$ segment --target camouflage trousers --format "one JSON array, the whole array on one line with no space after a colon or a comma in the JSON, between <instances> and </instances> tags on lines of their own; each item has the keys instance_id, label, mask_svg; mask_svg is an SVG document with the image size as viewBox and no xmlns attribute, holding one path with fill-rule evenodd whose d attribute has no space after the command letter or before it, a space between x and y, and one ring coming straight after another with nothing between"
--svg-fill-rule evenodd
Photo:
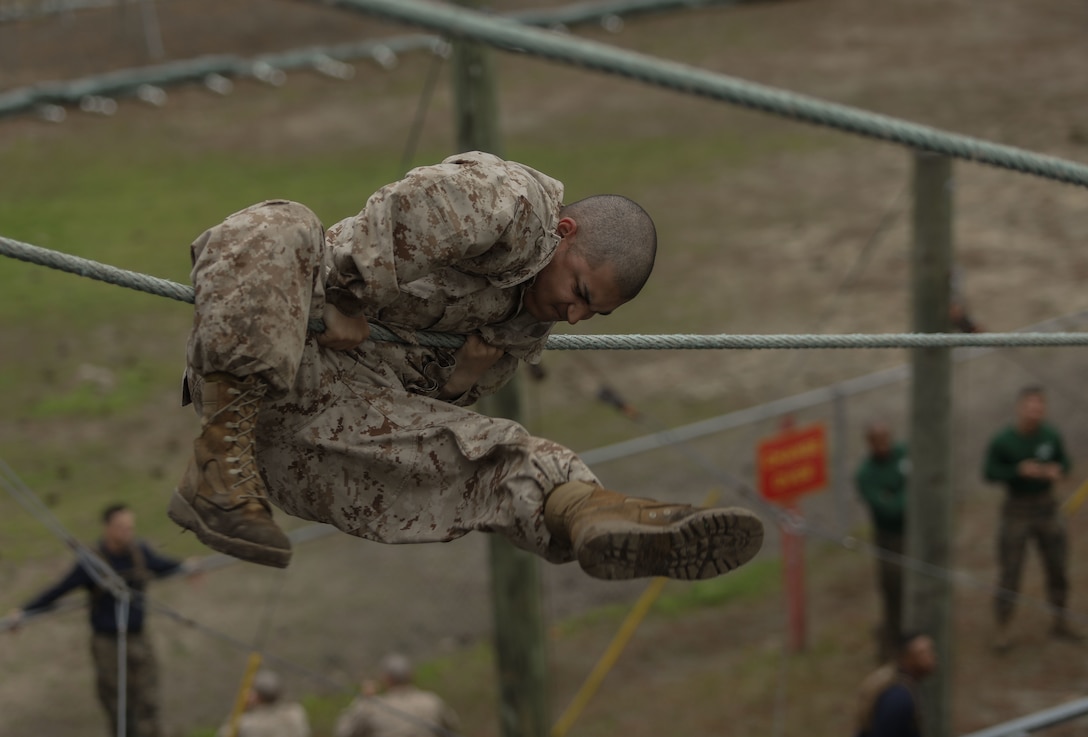
<instances>
[{"instance_id":1,"label":"camouflage trousers","mask_svg":"<svg viewBox=\"0 0 1088 737\"><path fill-rule=\"evenodd\" d=\"M241 376L259 373L273 389L262 404L256 431L258 462L271 500L286 512L305 519L331 524L350 534L385 543L447 542L474 530L500 533L518 546L558 563L573 560L569 544L551 538L543 519L544 499L554 488L572 479L595 483L597 478L571 450L528 433L521 425L406 391L389 359L390 350L368 349L369 341L357 351L345 352L321 348L306 330L307 318L321 315L325 304L324 284L330 258L319 219L302 205L279 201L249 207L202 234L192 246L192 280L196 294L193 329L189 340L187 377L195 399L199 394L203 376L216 371Z\"/></svg>"},{"instance_id":2,"label":"camouflage trousers","mask_svg":"<svg viewBox=\"0 0 1088 737\"><path fill-rule=\"evenodd\" d=\"M126 639L127 656L126 661L126 736L131 737L157 737L161 734L158 716L158 677L157 664L149 641L143 634L129 633ZM118 665L118 641L116 637L108 634L94 633L92 641L92 655L96 677L96 686L98 698L109 718L112 735L117 735L119 682Z\"/></svg>"},{"instance_id":3,"label":"camouflage trousers","mask_svg":"<svg viewBox=\"0 0 1088 737\"><path fill-rule=\"evenodd\" d=\"M1005 624L1011 617L1016 603L1012 595L1019 591L1028 540L1035 540L1044 568L1048 601L1054 607L1065 608L1068 590L1067 571L1068 548L1066 531L1058 515L1058 505L1053 496L1049 494L1040 499L1007 499L1002 509L997 548L1000 571L998 585L1002 590L997 593L994 604L997 621Z\"/></svg>"}]
</instances>

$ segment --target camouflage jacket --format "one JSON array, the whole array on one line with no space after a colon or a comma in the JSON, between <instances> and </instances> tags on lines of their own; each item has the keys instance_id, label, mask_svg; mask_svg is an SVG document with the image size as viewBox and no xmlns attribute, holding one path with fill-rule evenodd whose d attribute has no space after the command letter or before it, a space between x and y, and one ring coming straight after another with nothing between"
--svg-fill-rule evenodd
<instances>
[{"instance_id":1,"label":"camouflage jacket","mask_svg":"<svg viewBox=\"0 0 1088 737\"><path fill-rule=\"evenodd\" d=\"M458 334L479 333L488 343L505 348L507 354L469 392L451 402L464 406L497 389L513 374L519 359L536 363L554 322L541 323L522 309L523 292L552 257L560 239L555 230L563 194L562 184L526 166L477 151L453 156L437 165L418 168L373 194L359 214L334 224L325 235L329 250L326 299L347 315L364 315L409 341L407 345L370 340L357 354L362 364L390 366L408 391L434 398L453 370L453 350L418 346L413 336L417 329Z\"/></svg>"}]
</instances>

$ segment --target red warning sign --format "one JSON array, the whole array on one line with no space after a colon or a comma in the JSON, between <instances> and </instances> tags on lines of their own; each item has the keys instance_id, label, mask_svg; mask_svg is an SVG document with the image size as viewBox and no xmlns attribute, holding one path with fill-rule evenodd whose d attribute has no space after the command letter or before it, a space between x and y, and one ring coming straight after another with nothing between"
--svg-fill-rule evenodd
<instances>
[{"instance_id":1,"label":"red warning sign","mask_svg":"<svg viewBox=\"0 0 1088 737\"><path fill-rule=\"evenodd\" d=\"M760 443L757 452L757 463L761 495L772 501L788 501L798 495L824 488L827 483L827 448L825 430L823 424L800 430L787 430Z\"/></svg>"}]
</instances>

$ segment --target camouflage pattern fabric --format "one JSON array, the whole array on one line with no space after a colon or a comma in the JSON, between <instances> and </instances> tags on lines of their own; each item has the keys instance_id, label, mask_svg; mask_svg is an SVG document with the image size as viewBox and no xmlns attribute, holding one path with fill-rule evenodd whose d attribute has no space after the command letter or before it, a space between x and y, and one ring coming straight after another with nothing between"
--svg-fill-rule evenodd
<instances>
[{"instance_id":1,"label":"camouflage pattern fabric","mask_svg":"<svg viewBox=\"0 0 1088 737\"><path fill-rule=\"evenodd\" d=\"M126 644L127 680L126 699L126 734L130 737L159 737L161 733L158 715L158 669L152 648L146 636L140 633L128 633ZM96 686L98 698L109 718L111 735L117 735L119 682L118 677L118 644L117 637L96 632L92 639L92 656L96 677Z\"/></svg>"},{"instance_id":2,"label":"camouflage pattern fabric","mask_svg":"<svg viewBox=\"0 0 1088 737\"><path fill-rule=\"evenodd\" d=\"M1035 539L1044 567L1048 602L1055 607L1064 608L1068 592L1067 570L1068 548L1066 531L1058 515L1058 504L1052 492L1037 497L1007 498L1003 506L997 542L1000 571L999 585L1005 592L998 592L994 604L998 621L1004 623L1011 618L1015 604L1006 592L1018 592L1028 540Z\"/></svg>"},{"instance_id":3,"label":"camouflage pattern fabric","mask_svg":"<svg viewBox=\"0 0 1088 737\"><path fill-rule=\"evenodd\" d=\"M433 725L455 733L459 728L457 716L438 695L417 688L411 685L398 685L379 695L359 698L352 702L338 720L334 734L335 737L433 737L439 733L428 725Z\"/></svg>"},{"instance_id":4,"label":"camouflage pattern fabric","mask_svg":"<svg viewBox=\"0 0 1088 737\"><path fill-rule=\"evenodd\" d=\"M475 152L417 169L371 196L360 215L338 222L325 235L316 215L298 203L270 201L243 210L202 234L192 246L195 317L188 349L188 377L191 393L199 395L202 375L222 371L241 377L258 372L272 388L257 422L257 457L271 500L292 515L333 525L348 533L386 543L449 541L473 530L500 532L515 544L557 563L572 560L569 545L552 540L543 521L543 500L552 489L572 479L595 483L595 476L569 449L530 434L517 423L481 415L465 408L509 381L520 360L537 362L553 324L538 322L521 307L524 291L555 253L562 185L532 169ZM327 300L347 315L363 315L411 341L420 329L478 335L507 352L468 392L450 400L436 399L454 368L454 350L371 340L347 353L321 348L305 330L308 317L321 315Z\"/></svg>"},{"instance_id":5,"label":"camouflage pattern fabric","mask_svg":"<svg viewBox=\"0 0 1088 737\"><path fill-rule=\"evenodd\" d=\"M311 733L308 719L305 711L301 704L292 702L278 702L270 704L258 704L241 715L238 722L236 737L310 737ZM232 737L229 722L221 726L216 737Z\"/></svg>"}]
</instances>

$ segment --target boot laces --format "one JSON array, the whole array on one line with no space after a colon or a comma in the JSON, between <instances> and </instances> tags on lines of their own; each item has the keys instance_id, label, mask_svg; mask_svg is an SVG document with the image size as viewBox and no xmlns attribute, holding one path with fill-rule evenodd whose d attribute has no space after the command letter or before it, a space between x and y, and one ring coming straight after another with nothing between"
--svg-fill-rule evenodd
<instances>
[{"instance_id":1,"label":"boot laces","mask_svg":"<svg viewBox=\"0 0 1088 737\"><path fill-rule=\"evenodd\" d=\"M230 488L235 489L257 479L257 470L255 456L255 443L253 434L259 409L259 404L264 394L264 387L250 387L244 391L230 386L228 393L237 397L213 414L213 419L223 413L233 411L238 419L225 422L224 426L234 431L234 434L226 435L223 439L234 446L235 455L228 455L225 459L232 467L228 469L228 473L236 478ZM241 498L255 498L263 500L263 495L242 495Z\"/></svg>"}]
</instances>

